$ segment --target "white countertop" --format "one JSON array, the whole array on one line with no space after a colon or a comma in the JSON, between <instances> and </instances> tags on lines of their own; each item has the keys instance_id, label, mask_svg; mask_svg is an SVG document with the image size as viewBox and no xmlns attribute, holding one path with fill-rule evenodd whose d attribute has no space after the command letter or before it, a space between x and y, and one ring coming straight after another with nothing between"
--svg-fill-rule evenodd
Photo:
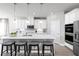
<instances>
[{"instance_id":1,"label":"white countertop","mask_svg":"<svg viewBox=\"0 0 79 59\"><path fill-rule=\"evenodd\" d=\"M20 36L14 37L6 36L0 38L2 39L54 39L53 36L49 35L35 35L31 36L22 36L18 37Z\"/></svg>"},{"instance_id":2,"label":"white countertop","mask_svg":"<svg viewBox=\"0 0 79 59\"><path fill-rule=\"evenodd\" d=\"M4 39L44 39L42 40L46 39L44 40L48 39L52 40L56 39L51 35L34 35L30 36L19 36L15 37L7 36L0 37L1 41L0 39L0 45L2 43Z\"/></svg>"}]
</instances>

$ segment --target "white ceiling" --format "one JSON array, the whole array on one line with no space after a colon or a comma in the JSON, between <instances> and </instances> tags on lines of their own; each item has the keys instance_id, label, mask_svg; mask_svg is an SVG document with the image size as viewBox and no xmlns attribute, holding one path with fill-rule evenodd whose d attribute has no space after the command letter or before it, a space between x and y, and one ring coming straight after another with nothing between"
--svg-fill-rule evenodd
<instances>
[{"instance_id":1,"label":"white ceiling","mask_svg":"<svg viewBox=\"0 0 79 59\"><path fill-rule=\"evenodd\" d=\"M49 13L56 11L54 12L58 11L62 11L67 12L75 8L79 8L79 3L43 3L42 5L39 3L30 3L28 6L27 3L16 3L15 8L16 9L15 12L16 14L21 15L22 13L23 16L29 14L30 15L34 15L35 13L35 16L47 16L51 14ZM11 10L7 12L11 13L9 12L15 9L13 9L14 6L13 5L15 4L11 3L3 3L5 4L0 4L0 9L3 8L2 11L4 8L6 12L7 8L9 10ZM9 9L13 8L12 9L12 10Z\"/></svg>"},{"instance_id":2,"label":"white ceiling","mask_svg":"<svg viewBox=\"0 0 79 59\"><path fill-rule=\"evenodd\" d=\"M35 13L35 16L46 16L50 15L51 12L64 11L65 13L75 8L78 8L79 4L79 3L43 3L42 5L39 3L29 3L29 5L26 3L16 3L15 7L16 5L16 8L15 8L18 13L24 13L22 14L26 13L30 15L34 15Z\"/></svg>"},{"instance_id":3,"label":"white ceiling","mask_svg":"<svg viewBox=\"0 0 79 59\"><path fill-rule=\"evenodd\" d=\"M45 3L41 5L40 3L30 3L29 5L29 9L31 6L32 8L33 6L36 10L38 6L39 10L41 6L42 10L46 10L57 11L66 11L64 12L69 11L75 8L79 8L79 3ZM18 5L23 5L22 3L18 3L20 4L15 4ZM24 5L28 5L25 3ZM35 8L36 5L37 7Z\"/></svg>"},{"instance_id":4,"label":"white ceiling","mask_svg":"<svg viewBox=\"0 0 79 59\"><path fill-rule=\"evenodd\" d=\"M40 3L31 3L29 5L27 3L17 3L16 6L19 6L19 8L20 8L20 5L21 7L25 8L22 10L23 11L24 9L27 10L27 12L30 12L28 14L32 15L35 14L36 16L47 16L50 15L51 12L64 11L66 13L72 10L72 9L77 8L79 7L79 3L44 3L42 5ZM24 7L23 6L24 6ZM19 9L20 10L20 9ZM18 11L18 10L17 11Z\"/></svg>"}]
</instances>

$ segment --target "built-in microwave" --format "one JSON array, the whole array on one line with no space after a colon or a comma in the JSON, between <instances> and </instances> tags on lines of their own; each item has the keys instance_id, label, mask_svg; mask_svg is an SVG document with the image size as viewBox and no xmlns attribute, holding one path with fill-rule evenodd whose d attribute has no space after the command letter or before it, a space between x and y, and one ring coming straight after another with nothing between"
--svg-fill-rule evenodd
<instances>
[{"instance_id":1,"label":"built-in microwave","mask_svg":"<svg viewBox=\"0 0 79 59\"><path fill-rule=\"evenodd\" d=\"M73 24L66 24L65 27L65 32L72 33L73 33Z\"/></svg>"}]
</instances>

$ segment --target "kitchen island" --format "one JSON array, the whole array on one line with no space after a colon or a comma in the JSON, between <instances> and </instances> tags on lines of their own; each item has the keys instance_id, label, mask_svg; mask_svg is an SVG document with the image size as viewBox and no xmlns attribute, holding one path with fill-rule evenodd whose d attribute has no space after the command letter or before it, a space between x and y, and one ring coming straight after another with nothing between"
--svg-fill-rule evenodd
<instances>
[{"instance_id":1,"label":"kitchen island","mask_svg":"<svg viewBox=\"0 0 79 59\"><path fill-rule=\"evenodd\" d=\"M40 46L39 50L41 50L38 52L42 53L42 42L43 44L46 40L47 41L46 44L51 44L52 43L53 45L54 38L52 36L48 35L43 35L45 36L41 35L34 36L36 35L32 36L22 36L18 37L20 36L14 37L8 37L10 36L1 37L1 46L3 42L4 43L5 42L16 41L14 42L18 41L23 42L21 41L27 42L28 46L30 43L32 44L36 43L39 44L39 48ZM54 47L53 48L54 50Z\"/></svg>"},{"instance_id":2,"label":"kitchen island","mask_svg":"<svg viewBox=\"0 0 79 59\"><path fill-rule=\"evenodd\" d=\"M1 37L1 43L2 43L8 40L8 41L11 40L15 41L18 40L24 40L24 41L28 40L31 41L29 40L35 41L33 40L42 41L46 40L51 41L49 40L53 41L55 39L50 35L34 35L30 36L22 36L18 37L20 36L12 37L9 36Z\"/></svg>"}]
</instances>

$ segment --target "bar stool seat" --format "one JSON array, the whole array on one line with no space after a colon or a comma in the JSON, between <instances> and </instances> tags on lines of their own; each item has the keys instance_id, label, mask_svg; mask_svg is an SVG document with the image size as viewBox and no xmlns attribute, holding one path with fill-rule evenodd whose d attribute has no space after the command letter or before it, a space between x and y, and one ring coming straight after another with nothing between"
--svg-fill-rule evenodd
<instances>
[{"instance_id":1,"label":"bar stool seat","mask_svg":"<svg viewBox=\"0 0 79 59\"><path fill-rule=\"evenodd\" d=\"M23 42L17 42L14 44L18 45L22 46L20 45L25 45L27 43L25 42L21 43Z\"/></svg>"},{"instance_id":2,"label":"bar stool seat","mask_svg":"<svg viewBox=\"0 0 79 59\"><path fill-rule=\"evenodd\" d=\"M17 48L18 46L18 51L19 53L21 49L20 48L22 45L24 48L24 56L26 56L26 51L28 54L27 43L28 42L15 42L15 57L17 54Z\"/></svg>"},{"instance_id":3,"label":"bar stool seat","mask_svg":"<svg viewBox=\"0 0 79 59\"><path fill-rule=\"evenodd\" d=\"M5 42L1 44L4 45L4 46L13 44L15 42Z\"/></svg>"},{"instance_id":4,"label":"bar stool seat","mask_svg":"<svg viewBox=\"0 0 79 59\"><path fill-rule=\"evenodd\" d=\"M49 43L45 42L42 44L42 54L44 57L45 53L44 51L46 50L45 47L50 47L50 50L52 53L54 57L54 47L52 42L47 42Z\"/></svg>"},{"instance_id":5,"label":"bar stool seat","mask_svg":"<svg viewBox=\"0 0 79 59\"><path fill-rule=\"evenodd\" d=\"M31 55L32 47L37 47L38 55L39 57L39 44L37 43L30 43L29 46L29 51L28 55L30 56Z\"/></svg>"},{"instance_id":6,"label":"bar stool seat","mask_svg":"<svg viewBox=\"0 0 79 59\"><path fill-rule=\"evenodd\" d=\"M8 47L10 47L10 54L12 57L12 45L14 45L14 42L8 42L10 41L2 43L1 55L2 57L3 53L4 52L7 51L8 54ZM5 51L2 50L4 50L4 46L6 46L6 50Z\"/></svg>"}]
</instances>

